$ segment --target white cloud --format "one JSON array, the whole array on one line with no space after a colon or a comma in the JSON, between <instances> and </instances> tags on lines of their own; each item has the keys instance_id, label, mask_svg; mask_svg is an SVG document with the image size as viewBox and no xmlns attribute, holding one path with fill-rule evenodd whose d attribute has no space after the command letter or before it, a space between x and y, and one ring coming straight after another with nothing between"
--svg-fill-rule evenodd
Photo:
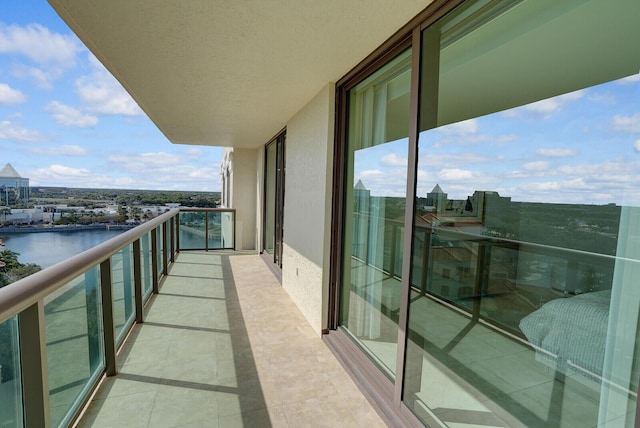
<instances>
[{"instance_id":1,"label":"white cloud","mask_svg":"<svg viewBox=\"0 0 640 428\"><path fill-rule=\"evenodd\" d=\"M469 119L467 120L451 124L450 124L440 129L443 133L459 135L474 134L479 131L479 123L477 119Z\"/></svg>"},{"instance_id":2,"label":"white cloud","mask_svg":"<svg viewBox=\"0 0 640 428\"><path fill-rule=\"evenodd\" d=\"M594 187L585 183L584 179L580 178L575 179L566 181L556 181L537 183L529 183L526 185L529 190L543 191L556 191L554 192L563 191L572 191L581 190L579 191L590 190Z\"/></svg>"},{"instance_id":3,"label":"white cloud","mask_svg":"<svg viewBox=\"0 0 640 428\"><path fill-rule=\"evenodd\" d=\"M437 155L429 154L424 154L419 157L419 167L450 165L457 165L473 163L483 163L490 162L492 159L483 154L469 152L465 153L442 153Z\"/></svg>"},{"instance_id":4,"label":"white cloud","mask_svg":"<svg viewBox=\"0 0 640 428\"><path fill-rule=\"evenodd\" d=\"M640 152L640 140L637 140L634 144L634 149L639 152Z\"/></svg>"},{"instance_id":5,"label":"white cloud","mask_svg":"<svg viewBox=\"0 0 640 428\"><path fill-rule=\"evenodd\" d=\"M70 68L75 66L77 52L83 48L75 36L61 34L52 32L47 28L39 24L30 24L24 27L16 25L7 25L0 24L0 53L19 54L25 56L39 64L55 64L64 68Z\"/></svg>"},{"instance_id":6,"label":"white cloud","mask_svg":"<svg viewBox=\"0 0 640 428\"><path fill-rule=\"evenodd\" d=\"M0 82L0 104L17 104L25 102L27 98L21 91L12 88L8 85Z\"/></svg>"},{"instance_id":7,"label":"white cloud","mask_svg":"<svg viewBox=\"0 0 640 428\"><path fill-rule=\"evenodd\" d=\"M39 179L40 182L49 180L51 182L59 182L58 180L62 178L72 178L76 179L84 177L88 177L91 175L90 170L83 168L75 168L57 164L53 164L46 168L35 169L32 174Z\"/></svg>"},{"instance_id":8,"label":"white cloud","mask_svg":"<svg viewBox=\"0 0 640 428\"><path fill-rule=\"evenodd\" d=\"M187 155L191 158L195 158L195 159L199 158L204 155L203 151L202 150L198 148L192 147L193 148L188 148L186 151Z\"/></svg>"},{"instance_id":9,"label":"white cloud","mask_svg":"<svg viewBox=\"0 0 640 428\"><path fill-rule=\"evenodd\" d=\"M372 177L383 176L385 172L375 169L377 170L368 170L360 171L362 172L356 174L357 178L367 178Z\"/></svg>"},{"instance_id":10,"label":"white cloud","mask_svg":"<svg viewBox=\"0 0 640 428\"><path fill-rule=\"evenodd\" d=\"M212 191L220 188L219 162L208 162L203 150L198 160L200 164L193 160L189 164L186 159L190 159L189 151L185 151L187 155L161 152L149 153L124 153L113 155L108 157L110 171L123 173L123 177L115 178L116 186L151 189L186 189L200 191ZM135 177L135 181L129 182L130 177Z\"/></svg>"},{"instance_id":11,"label":"white cloud","mask_svg":"<svg viewBox=\"0 0 640 428\"><path fill-rule=\"evenodd\" d=\"M184 162L183 156L161 152L150 152L148 153L128 153L113 155L108 157L109 161L115 164L120 168L130 171L136 171L149 166L156 168L161 167L172 167L180 165Z\"/></svg>"},{"instance_id":12,"label":"white cloud","mask_svg":"<svg viewBox=\"0 0 640 428\"><path fill-rule=\"evenodd\" d=\"M17 124L7 120L5 120L0 122L0 140L11 140L23 142L34 142L42 140L43 138L42 134L37 131L29 130Z\"/></svg>"},{"instance_id":13,"label":"white cloud","mask_svg":"<svg viewBox=\"0 0 640 428\"><path fill-rule=\"evenodd\" d=\"M50 68L46 71L39 68L18 64L13 67L11 74L15 77L21 79L30 79L38 88L47 89L52 89L54 81L62 77L64 70L60 68Z\"/></svg>"},{"instance_id":14,"label":"white cloud","mask_svg":"<svg viewBox=\"0 0 640 428\"><path fill-rule=\"evenodd\" d=\"M28 149L29 152L48 156L82 156L87 154L87 150L79 146L75 145L66 145L57 147L36 148L32 148Z\"/></svg>"},{"instance_id":15,"label":"white cloud","mask_svg":"<svg viewBox=\"0 0 640 428\"><path fill-rule=\"evenodd\" d=\"M640 73L638 73L619 80L618 79L617 83L622 84L631 84L635 83L640 82Z\"/></svg>"},{"instance_id":16,"label":"white cloud","mask_svg":"<svg viewBox=\"0 0 640 428\"><path fill-rule=\"evenodd\" d=\"M565 149L560 148L556 149L538 149L536 152L538 155L548 157L568 157L577 155L577 151L573 149Z\"/></svg>"},{"instance_id":17,"label":"white cloud","mask_svg":"<svg viewBox=\"0 0 640 428\"><path fill-rule=\"evenodd\" d=\"M640 112L639 112L631 116L624 116L618 115L614 116L612 123L612 128L617 131L627 132L628 133L640 133Z\"/></svg>"},{"instance_id":18,"label":"white cloud","mask_svg":"<svg viewBox=\"0 0 640 428\"><path fill-rule=\"evenodd\" d=\"M437 175L440 181L444 180L447 181L465 181L474 180L478 174L472 171L455 168L451 169L443 169L439 171Z\"/></svg>"},{"instance_id":19,"label":"white cloud","mask_svg":"<svg viewBox=\"0 0 640 428\"><path fill-rule=\"evenodd\" d=\"M83 76L76 80L76 89L81 99L88 109L96 114L111 115L137 116L144 115L142 111L130 96L119 83L97 60L93 55L90 55L89 60L94 70L90 75Z\"/></svg>"},{"instance_id":20,"label":"white cloud","mask_svg":"<svg viewBox=\"0 0 640 428\"><path fill-rule=\"evenodd\" d=\"M432 148L439 148L445 145L453 144L464 145L472 145L485 143L496 144L506 144L517 140L518 136L514 134L492 136L480 134L480 121L476 118L450 124L437 128L436 133L428 133L428 138L433 138L437 139L439 134L444 138L434 141Z\"/></svg>"},{"instance_id":21,"label":"white cloud","mask_svg":"<svg viewBox=\"0 0 640 428\"><path fill-rule=\"evenodd\" d=\"M44 109L50 112L57 123L65 126L86 127L90 127L95 126L98 122L98 118L92 115L84 114L80 111L70 106L65 105L57 101L51 101Z\"/></svg>"},{"instance_id":22,"label":"white cloud","mask_svg":"<svg viewBox=\"0 0 640 428\"><path fill-rule=\"evenodd\" d=\"M407 158L401 157L394 153L390 153L390 154L385 155L380 159L380 163L385 166L397 166L406 167L408 162Z\"/></svg>"},{"instance_id":23,"label":"white cloud","mask_svg":"<svg viewBox=\"0 0 640 428\"><path fill-rule=\"evenodd\" d=\"M549 162L543 161L533 161L535 162L531 162L525 163L522 168L528 171L546 171L549 167Z\"/></svg>"},{"instance_id":24,"label":"white cloud","mask_svg":"<svg viewBox=\"0 0 640 428\"><path fill-rule=\"evenodd\" d=\"M587 92L587 90L580 90L534 102L502 113L507 116L514 117L520 116L523 113L531 113L546 119L559 112L568 104L578 100L584 96Z\"/></svg>"},{"instance_id":25,"label":"white cloud","mask_svg":"<svg viewBox=\"0 0 640 428\"><path fill-rule=\"evenodd\" d=\"M75 67L77 54L85 48L73 34L67 35L53 32L39 24L30 24L26 26L12 25L5 25L0 23L0 53L12 55L19 55L24 57L37 65L25 64L15 60L10 74L19 78L29 78L39 87L48 89L52 87L53 81L61 77L65 70Z\"/></svg>"}]
</instances>

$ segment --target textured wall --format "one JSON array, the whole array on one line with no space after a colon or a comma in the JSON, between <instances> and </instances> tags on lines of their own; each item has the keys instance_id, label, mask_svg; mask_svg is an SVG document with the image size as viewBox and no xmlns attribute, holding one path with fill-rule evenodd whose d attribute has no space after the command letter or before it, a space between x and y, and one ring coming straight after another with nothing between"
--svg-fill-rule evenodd
<instances>
[{"instance_id":1,"label":"textured wall","mask_svg":"<svg viewBox=\"0 0 640 428\"><path fill-rule=\"evenodd\" d=\"M284 221L283 274L283 286L319 335L326 322L329 265L328 260L330 236L331 194L334 127L334 102L335 86L331 83L326 86L287 123L285 200Z\"/></svg>"},{"instance_id":2,"label":"textured wall","mask_svg":"<svg viewBox=\"0 0 640 428\"><path fill-rule=\"evenodd\" d=\"M256 250L256 210L258 196L256 186L256 168L259 149L242 149L234 148L232 169L233 167L231 197L231 207L236 209L236 249L241 250Z\"/></svg>"}]
</instances>

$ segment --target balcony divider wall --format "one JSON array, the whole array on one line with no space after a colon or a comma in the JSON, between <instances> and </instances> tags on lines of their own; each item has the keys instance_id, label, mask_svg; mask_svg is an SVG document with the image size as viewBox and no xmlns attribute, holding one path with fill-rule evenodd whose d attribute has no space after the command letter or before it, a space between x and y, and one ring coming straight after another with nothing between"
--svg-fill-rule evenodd
<instances>
[{"instance_id":1,"label":"balcony divider wall","mask_svg":"<svg viewBox=\"0 0 640 428\"><path fill-rule=\"evenodd\" d=\"M564 2L517 0L512 1L435 2L336 85L337 108L329 331L325 339L378 404L389 423L440 425L480 418L495 426L561 426L571 422L582 426L631 426L637 422L639 362L638 328L640 295L630 281L640 265L640 253L636 253L640 186L632 177L640 175L640 164L629 154L639 150L634 125L640 106L640 55L630 40L640 40L636 19L640 14L638 2L619 0L605 4L591 0Z\"/></svg>"},{"instance_id":2,"label":"balcony divider wall","mask_svg":"<svg viewBox=\"0 0 640 428\"><path fill-rule=\"evenodd\" d=\"M103 376L116 375L117 350L135 323L143 321L144 306L153 291L157 293L175 258L175 253L180 251L178 231L180 210L175 209L67 260L0 289L0 389L3 399L0 403L0 426L52 427L72 425ZM235 230L235 210L196 209L204 215L215 214L222 222L216 222L217 236L224 234L225 239L212 239L213 234L195 233L202 241L201 247L211 249L233 249Z\"/></svg>"}]
</instances>

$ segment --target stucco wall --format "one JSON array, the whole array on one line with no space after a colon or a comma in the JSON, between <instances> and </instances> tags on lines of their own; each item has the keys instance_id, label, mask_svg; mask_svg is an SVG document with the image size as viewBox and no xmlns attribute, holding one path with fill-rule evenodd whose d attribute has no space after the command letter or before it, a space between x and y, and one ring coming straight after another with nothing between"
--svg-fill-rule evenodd
<instances>
[{"instance_id":1,"label":"stucco wall","mask_svg":"<svg viewBox=\"0 0 640 428\"><path fill-rule=\"evenodd\" d=\"M256 245L257 205L258 193L257 195L256 177L257 173L256 168L258 156L258 149L243 149L233 148L231 203L231 207L236 209L236 249L241 250L253 250L257 249Z\"/></svg>"},{"instance_id":2,"label":"stucco wall","mask_svg":"<svg viewBox=\"0 0 640 428\"><path fill-rule=\"evenodd\" d=\"M329 275L329 253L331 206L332 161L333 157L335 85L331 83L326 86L287 123L285 200L284 215L284 235L282 285L318 334L326 327Z\"/></svg>"}]
</instances>

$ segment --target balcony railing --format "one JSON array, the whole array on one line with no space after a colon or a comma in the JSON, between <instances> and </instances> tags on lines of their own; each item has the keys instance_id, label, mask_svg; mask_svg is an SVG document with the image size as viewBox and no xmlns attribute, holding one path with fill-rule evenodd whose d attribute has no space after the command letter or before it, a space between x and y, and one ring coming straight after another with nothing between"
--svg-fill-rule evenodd
<instances>
[{"instance_id":1,"label":"balcony railing","mask_svg":"<svg viewBox=\"0 0 640 428\"><path fill-rule=\"evenodd\" d=\"M177 251L193 249L208 250L235 248L235 211L230 209L175 209L67 260L0 289L0 427L53 427L71 425L103 377L116 375L117 351L135 322L143 322L143 308L152 293L157 293L159 284L174 261Z\"/></svg>"}]
</instances>

